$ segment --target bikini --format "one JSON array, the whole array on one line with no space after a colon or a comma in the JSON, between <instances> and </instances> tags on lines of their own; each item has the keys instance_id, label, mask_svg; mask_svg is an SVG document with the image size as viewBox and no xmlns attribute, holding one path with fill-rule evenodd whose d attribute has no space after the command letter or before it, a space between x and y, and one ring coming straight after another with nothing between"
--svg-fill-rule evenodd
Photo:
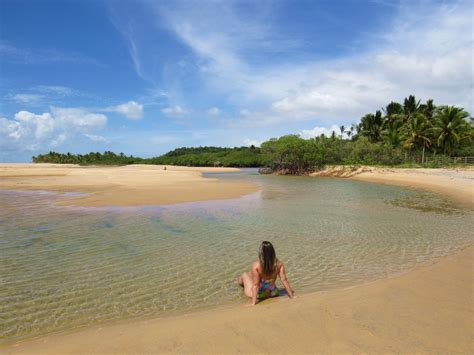
<instances>
[{"instance_id":1,"label":"bikini","mask_svg":"<svg viewBox=\"0 0 474 355\"><path fill-rule=\"evenodd\" d=\"M275 283L275 279L270 279L266 280L261 278L260 283L259 289L258 291L257 298L262 299L279 296L279 291Z\"/></svg>"}]
</instances>

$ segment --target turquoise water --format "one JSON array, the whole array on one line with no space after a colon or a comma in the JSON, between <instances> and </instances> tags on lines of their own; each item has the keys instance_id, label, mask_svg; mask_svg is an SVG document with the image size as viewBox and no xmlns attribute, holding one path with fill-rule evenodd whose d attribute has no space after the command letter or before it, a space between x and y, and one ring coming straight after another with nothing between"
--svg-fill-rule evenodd
<instances>
[{"instance_id":1,"label":"turquoise water","mask_svg":"<svg viewBox=\"0 0 474 355\"><path fill-rule=\"evenodd\" d=\"M260 192L233 200L200 202L165 206L92 208L54 206L54 202L65 197L54 193L6 191L0 192L0 328L0 340L9 341L84 326L132 318L161 316L226 303L244 303L245 299L236 281L241 272L248 269L262 240L272 240L280 259L286 263L289 279L296 292L303 293L353 285L395 274L449 253L472 243L474 226L473 213L436 195L398 188L343 179L260 176L251 170L235 174L211 174L221 179L254 181L262 187Z\"/></svg>"}]
</instances>

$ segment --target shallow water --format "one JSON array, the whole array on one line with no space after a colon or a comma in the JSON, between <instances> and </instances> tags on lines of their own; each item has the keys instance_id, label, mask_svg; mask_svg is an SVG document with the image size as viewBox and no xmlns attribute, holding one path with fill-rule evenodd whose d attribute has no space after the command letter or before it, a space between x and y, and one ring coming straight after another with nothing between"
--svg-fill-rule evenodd
<instances>
[{"instance_id":1,"label":"shallow water","mask_svg":"<svg viewBox=\"0 0 474 355\"><path fill-rule=\"evenodd\" d=\"M302 293L352 285L398 273L472 243L474 226L473 213L436 195L395 187L342 179L260 176L250 170L234 174L207 174L221 179L254 181L262 186L260 192L234 200L189 203L167 206L92 208L54 206L54 201L65 196L43 192L0 191L0 340L7 341L126 318L166 315L219 304L245 302L236 280L255 258L260 241L271 240L275 245L279 258L286 263L289 279L295 291Z\"/></svg>"}]
</instances>

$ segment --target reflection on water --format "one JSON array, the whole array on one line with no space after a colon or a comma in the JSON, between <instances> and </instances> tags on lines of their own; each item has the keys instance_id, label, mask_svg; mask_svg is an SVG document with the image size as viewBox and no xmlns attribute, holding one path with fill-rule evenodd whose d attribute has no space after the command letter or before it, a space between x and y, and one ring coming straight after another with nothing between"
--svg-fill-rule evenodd
<instances>
[{"instance_id":1,"label":"reflection on water","mask_svg":"<svg viewBox=\"0 0 474 355\"><path fill-rule=\"evenodd\" d=\"M5 341L108 321L145 316L156 316L230 302L241 302L245 299L235 281L240 273L249 268L261 240L272 240L279 256L286 263L290 280L298 293L352 285L398 272L469 244L473 238L474 223L471 212L431 194L414 192L400 188L347 180L265 176L245 172L237 174L218 174L218 178L251 180L261 185L260 192L235 200L189 203L166 206L92 208L55 206L53 202L64 197L58 194L8 191L0 192L0 274L2 286L0 290L0 337Z\"/></svg>"}]
</instances>

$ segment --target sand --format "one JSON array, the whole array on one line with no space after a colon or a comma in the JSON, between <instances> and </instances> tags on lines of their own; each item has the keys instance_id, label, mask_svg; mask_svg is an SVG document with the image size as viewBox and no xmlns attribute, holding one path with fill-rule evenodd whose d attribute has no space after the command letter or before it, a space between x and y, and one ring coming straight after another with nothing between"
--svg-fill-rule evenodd
<instances>
[{"instance_id":1,"label":"sand","mask_svg":"<svg viewBox=\"0 0 474 355\"><path fill-rule=\"evenodd\" d=\"M68 334L54 335L5 347L0 351L5 354L16 353L67 354L74 353L96 354L101 353L336 353L437 353L441 354L456 353L470 354L474 351L473 338L474 334L473 289L473 264L474 248L470 247L457 254L443 258L432 265L422 267L403 275L349 288L303 295L291 300L284 298L265 301L253 307L241 305L222 307L181 316L142 321L132 321L120 324L92 328Z\"/></svg>"},{"instance_id":2,"label":"sand","mask_svg":"<svg viewBox=\"0 0 474 355\"><path fill-rule=\"evenodd\" d=\"M118 167L83 167L75 165L40 164L0 164L0 189L19 190L42 190L58 192L76 192L88 194L86 196L65 198L61 200L59 204L67 205L92 207L171 204L185 202L235 198L258 191L258 186L250 183L222 181L216 179L203 177L202 172L234 172L240 170L233 168L195 168L167 166L165 171L163 166L143 165L133 165Z\"/></svg>"},{"instance_id":3,"label":"sand","mask_svg":"<svg viewBox=\"0 0 474 355\"><path fill-rule=\"evenodd\" d=\"M438 193L474 209L474 168L433 169L427 169L419 168L415 169L403 168L385 168L363 167L351 167L333 166L312 174L312 176L339 177L371 182L396 185Z\"/></svg>"},{"instance_id":4,"label":"sand","mask_svg":"<svg viewBox=\"0 0 474 355\"><path fill-rule=\"evenodd\" d=\"M246 305L232 305L194 312L188 315L160 318L152 320L131 321L45 337L6 346L0 349L2 353L31 353L54 354L83 353L332 353L438 353L442 354L455 353L469 354L474 352L474 300L473 296L474 266L474 247L470 246L449 256L399 275L349 288L301 295L292 300L284 297L265 301L253 307ZM472 206L472 172L437 171L416 170L365 172L357 174L356 178L387 183L395 183L442 193Z\"/></svg>"}]
</instances>

